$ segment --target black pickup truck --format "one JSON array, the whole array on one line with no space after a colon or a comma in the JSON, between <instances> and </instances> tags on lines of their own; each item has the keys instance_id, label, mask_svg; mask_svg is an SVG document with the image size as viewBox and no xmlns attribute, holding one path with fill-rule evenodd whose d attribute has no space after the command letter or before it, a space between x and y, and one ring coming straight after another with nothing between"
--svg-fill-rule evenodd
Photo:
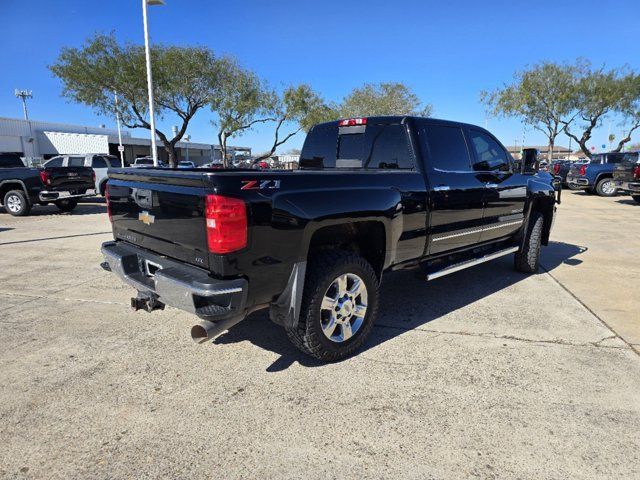
<instances>
[{"instance_id":1,"label":"black pickup truck","mask_svg":"<svg viewBox=\"0 0 640 480\"><path fill-rule=\"evenodd\" d=\"M640 152L626 152L622 155L621 153L622 159L615 167L613 174L613 185L619 190L630 194L635 202L640 203Z\"/></svg>"},{"instance_id":2,"label":"black pickup truck","mask_svg":"<svg viewBox=\"0 0 640 480\"><path fill-rule=\"evenodd\" d=\"M62 211L71 211L76 207L78 198L93 196L86 191L94 188L95 175L92 169L87 167L54 167L32 168L26 167L18 155L9 153L0 153L0 205L4 206L6 211L14 216L27 216L35 204L44 205L53 203Z\"/></svg>"},{"instance_id":3,"label":"black pickup truck","mask_svg":"<svg viewBox=\"0 0 640 480\"><path fill-rule=\"evenodd\" d=\"M132 301L132 308L150 311L169 305L194 313L205 320L192 328L191 335L198 343L213 338L257 309L269 307L272 321L284 327L293 343L306 353L329 362L354 353L371 331L378 306L378 290L384 271L421 266L427 281L508 254L515 254L515 269L529 273L538 271L540 244L547 245L559 196L548 173L522 173L501 143L485 129L461 123L416 117L379 117L347 119L318 125L310 130L303 147L298 171L162 169L146 168L109 170L108 207L115 240L103 244L104 266L140 292Z\"/></svg>"}]
</instances>

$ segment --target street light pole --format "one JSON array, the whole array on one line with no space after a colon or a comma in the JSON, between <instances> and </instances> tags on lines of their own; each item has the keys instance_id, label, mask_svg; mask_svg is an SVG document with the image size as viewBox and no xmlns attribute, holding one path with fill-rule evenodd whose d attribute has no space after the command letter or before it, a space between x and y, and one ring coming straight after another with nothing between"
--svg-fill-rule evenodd
<instances>
[{"instance_id":1,"label":"street light pole","mask_svg":"<svg viewBox=\"0 0 640 480\"><path fill-rule=\"evenodd\" d=\"M164 4L164 0L142 0L143 18L145 45L146 67L148 91L149 103L149 108L151 139L151 143L153 163L156 168L158 164L156 140L155 118L154 111L154 106L153 85L151 64L148 29L147 8L147 4L156 5L160 5Z\"/></svg>"},{"instance_id":2,"label":"street light pole","mask_svg":"<svg viewBox=\"0 0 640 480\"><path fill-rule=\"evenodd\" d=\"M122 137L121 132L120 117L118 109L118 100L117 93L114 89L114 95L116 115L119 146L118 150L119 150L121 161L121 167L125 167L124 160L124 148L122 144Z\"/></svg>"}]
</instances>

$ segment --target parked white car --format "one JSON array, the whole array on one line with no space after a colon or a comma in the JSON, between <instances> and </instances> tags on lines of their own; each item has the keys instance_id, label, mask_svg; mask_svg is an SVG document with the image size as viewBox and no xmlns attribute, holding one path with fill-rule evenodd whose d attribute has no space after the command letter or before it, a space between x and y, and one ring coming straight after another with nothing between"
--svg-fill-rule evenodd
<instances>
[{"instance_id":1,"label":"parked white car","mask_svg":"<svg viewBox=\"0 0 640 480\"><path fill-rule=\"evenodd\" d=\"M62 155L54 157L44 163L45 166L54 167L83 166L90 167L94 170L96 179L95 184L96 193L104 196L107 179L107 170L112 167L115 168L122 167L121 160L115 156L107 154L79 154L77 155Z\"/></svg>"},{"instance_id":2,"label":"parked white car","mask_svg":"<svg viewBox=\"0 0 640 480\"><path fill-rule=\"evenodd\" d=\"M190 161L179 161L177 165L178 168L196 168L194 162Z\"/></svg>"}]
</instances>

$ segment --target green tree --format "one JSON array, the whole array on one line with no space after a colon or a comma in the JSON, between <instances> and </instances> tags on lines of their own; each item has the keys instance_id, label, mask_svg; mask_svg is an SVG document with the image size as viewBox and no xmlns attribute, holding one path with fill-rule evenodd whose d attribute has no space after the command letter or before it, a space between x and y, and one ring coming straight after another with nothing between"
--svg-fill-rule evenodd
<instances>
[{"instance_id":1,"label":"green tree","mask_svg":"<svg viewBox=\"0 0 640 480\"><path fill-rule=\"evenodd\" d=\"M331 110L311 88L306 84L287 88L280 94L271 88L254 73L243 68L233 61L222 76L221 93L209 104L218 117L212 123L219 129L217 134L223 155L223 164L228 167L227 142L229 138L240 136L260 124L275 123L273 144L269 150L257 156L256 160L267 158L274 154L276 149L302 130L307 130L316 123L332 118ZM288 126L290 130L282 132Z\"/></svg>"},{"instance_id":2,"label":"green tree","mask_svg":"<svg viewBox=\"0 0 640 480\"><path fill-rule=\"evenodd\" d=\"M81 48L63 48L56 61L49 69L63 82L63 96L92 108L99 113L109 117L115 115L114 90L119 96L118 109L123 123L126 127L152 129L148 120L148 94L147 90L144 46L131 44L120 45L113 34L107 35L98 34L86 41ZM155 133L165 147L171 165L175 165L176 159L175 145L184 135L192 118L217 95L218 80L229 60L217 57L206 47L185 47L154 45L151 50L151 55L154 83L155 109L159 119L169 114L178 118L179 126L177 133L170 137L157 127Z\"/></svg>"},{"instance_id":3,"label":"green tree","mask_svg":"<svg viewBox=\"0 0 640 480\"><path fill-rule=\"evenodd\" d=\"M408 87L402 83L396 82L374 84L366 84L362 87L356 88L344 98L343 102L336 108L340 116L344 118L392 115L405 115L430 116L433 109L431 104L423 104L418 96Z\"/></svg>"},{"instance_id":4,"label":"green tree","mask_svg":"<svg viewBox=\"0 0 640 480\"><path fill-rule=\"evenodd\" d=\"M576 98L575 94L576 82L576 65L560 64L549 62L543 62L532 66L527 70L516 72L512 83L492 91L481 91L481 100L488 109L489 114L497 116L521 118L524 122L544 134L548 140L550 162L555 142L557 137L569 123L564 122L574 109Z\"/></svg>"},{"instance_id":5,"label":"green tree","mask_svg":"<svg viewBox=\"0 0 640 480\"><path fill-rule=\"evenodd\" d=\"M327 105L321 97L311 89L309 85L303 84L296 87L288 87L273 105L271 121L275 122L274 139L270 150L257 157L256 161L272 156L278 148L302 130L307 131L315 124L336 118L335 113L331 107ZM285 126L291 126L284 134L282 131Z\"/></svg>"},{"instance_id":6,"label":"green tree","mask_svg":"<svg viewBox=\"0 0 640 480\"><path fill-rule=\"evenodd\" d=\"M211 109L217 114L217 118L212 123L217 129L217 136L222 154L223 165L228 168L227 142L229 138L240 136L253 128L255 125L268 122L272 120L271 114L277 101L277 95L255 74L243 68L235 61L230 61L225 71L219 80L220 94L212 98L210 104Z\"/></svg>"},{"instance_id":7,"label":"green tree","mask_svg":"<svg viewBox=\"0 0 640 480\"><path fill-rule=\"evenodd\" d=\"M621 127L624 128L624 134L613 151L618 152L623 150L624 146L630 142L633 132L640 128L640 75L629 74L621 81L623 82L622 89L624 93L624 97L617 109L617 113L622 116L622 122Z\"/></svg>"},{"instance_id":8,"label":"green tree","mask_svg":"<svg viewBox=\"0 0 640 480\"><path fill-rule=\"evenodd\" d=\"M587 146L588 141L592 138L593 131L601 126L602 122L608 115L618 113L635 119L628 135L620 140L617 151L621 150L626 142L631 141L631 133L640 126L635 125L638 121L637 115L638 87L633 88L638 80L637 76L628 72L626 68L606 70L602 68L593 70L588 62L584 62L578 70L574 93L574 109L568 119L563 121L563 132L577 142L584 154L591 158L592 154Z\"/></svg>"}]
</instances>

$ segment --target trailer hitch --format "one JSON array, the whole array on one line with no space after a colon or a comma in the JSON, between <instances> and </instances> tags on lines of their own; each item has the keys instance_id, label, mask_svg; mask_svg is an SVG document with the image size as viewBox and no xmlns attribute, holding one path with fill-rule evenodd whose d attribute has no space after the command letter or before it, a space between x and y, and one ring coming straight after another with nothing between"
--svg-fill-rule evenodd
<instances>
[{"instance_id":1,"label":"trailer hitch","mask_svg":"<svg viewBox=\"0 0 640 480\"><path fill-rule=\"evenodd\" d=\"M148 312L151 312L155 310L164 310L165 304L159 301L155 295L146 294L139 291L137 297L131 297L131 306L132 310L137 311L142 309Z\"/></svg>"}]
</instances>

